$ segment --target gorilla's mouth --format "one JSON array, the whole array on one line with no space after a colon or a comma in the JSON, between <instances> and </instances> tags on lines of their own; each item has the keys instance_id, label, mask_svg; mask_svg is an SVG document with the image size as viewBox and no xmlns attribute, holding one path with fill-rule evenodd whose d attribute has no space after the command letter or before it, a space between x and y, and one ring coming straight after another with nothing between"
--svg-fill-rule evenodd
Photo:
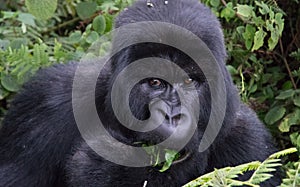
<instances>
[{"instance_id":1,"label":"gorilla's mouth","mask_svg":"<svg viewBox=\"0 0 300 187\"><path fill-rule=\"evenodd\" d=\"M173 161L172 165L178 164L186 160L190 157L191 153L185 150L183 150L179 152L179 156L180 154L179 158Z\"/></svg>"}]
</instances>

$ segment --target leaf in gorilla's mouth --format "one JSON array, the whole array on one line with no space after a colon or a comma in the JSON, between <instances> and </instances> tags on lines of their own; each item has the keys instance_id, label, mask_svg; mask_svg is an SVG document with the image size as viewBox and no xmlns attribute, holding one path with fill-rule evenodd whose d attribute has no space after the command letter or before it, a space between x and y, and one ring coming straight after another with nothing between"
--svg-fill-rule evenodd
<instances>
[{"instance_id":1,"label":"leaf in gorilla's mouth","mask_svg":"<svg viewBox=\"0 0 300 187\"><path fill-rule=\"evenodd\" d=\"M142 144L143 149L151 156L151 165L154 167L158 167L160 172L164 172L170 168L172 164L174 164L173 165L181 162L185 160L189 157L190 153L184 150L179 152L174 150L169 149L165 149L161 150L154 146L150 146L146 144ZM165 160L164 162L161 162L162 158L163 155Z\"/></svg>"}]
</instances>

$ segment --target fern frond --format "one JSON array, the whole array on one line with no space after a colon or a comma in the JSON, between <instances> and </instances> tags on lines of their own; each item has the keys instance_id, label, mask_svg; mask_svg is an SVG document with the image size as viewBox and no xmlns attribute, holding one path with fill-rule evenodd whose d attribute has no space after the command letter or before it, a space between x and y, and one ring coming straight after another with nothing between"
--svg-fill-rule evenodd
<instances>
[{"instance_id":1,"label":"fern frond","mask_svg":"<svg viewBox=\"0 0 300 187\"><path fill-rule=\"evenodd\" d=\"M249 185L248 182L238 181L233 179L238 177L238 175L241 175L246 172L249 171L257 169L261 164L259 161L256 161L244 164L234 167L228 167L220 169L216 169L212 172L206 174L194 180L183 186L183 187L206 186L227 186L229 185L226 184L230 184L229 186L231 186L237 185L235 186ZM249 186L257 186L253 184Z\"/></svg>"},{"instance_id":2,"label":"fern frond","mask_svg":"<svg viewBox=\"0 0 300 187\"><path fill-rule=\"evenodd\" d=\"M287 171L286 177L283 181L281 185L281 187L299 187L300 185L300 159L298 162L292 163L288 163L287 166L289 167Z\"/></svg>"},{"instance_id":3,"label":"fern frond","mask_svg":"<svg viewBox=\"0 0 300 187\"><path fill-rule=\"evenodd\" d=\"M297 149L295 148L288 148L290 149L286 149L275 153L269 156L269 158L272 158L270 159L275 158L279 158L287 155L290 154L297 152Z\"/></svg>"},{"instance_id":4,"label":"fern frond","mask_svg":"<svg viewBox=\"0 0 300 187\"><path fill-rule=\"evenodd\" d=\"M274 175L270 174L268 174L274 171L276 171L275 167L281 166L280 159L275 159L269 158L263 162L252 175L248 182L255 184L260 184L260 183L269 179Z\"/></svg>"}]
</instances>

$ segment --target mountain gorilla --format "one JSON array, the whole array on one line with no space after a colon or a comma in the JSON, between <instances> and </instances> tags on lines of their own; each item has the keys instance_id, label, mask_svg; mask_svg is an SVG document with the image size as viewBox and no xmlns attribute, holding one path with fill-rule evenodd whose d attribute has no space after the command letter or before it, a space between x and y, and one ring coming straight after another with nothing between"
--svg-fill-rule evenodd
<instances>
[{"instance_id":1,"label":"mountain gorilla","mask_svg":"<svg viewBox=\"0 0 300 187\"><path fill-rule=\"evenodd\" d=\"M119 28L135 23L143 23L147 21L156 21L183 28L201 39L208 48L216 61L220 72L217 77L206 77L214 73L214 67L205 72L202 66L196 65L205 61L197 62L177 47L165 45L166 43L181 38L170 30L157 35L152 38L163 42L141 42L126 47L112 55L101 71L95 67L95 63L86 64L79 80L84 80L92 76L92 72L99 71L95 89L89 90L83 86L78 88L79 92L74 94L74 78L79 65L73 62L65 65L59 65L39 71L35 77L27 83L16 97L4 121L0 134L0 187L18 187L22 186L43 187L83 186L87 187L122 186L180 186L201 175L221 167L232 166L255 160L263 160L275 151L270 135L252 110L240 102L236 89L225 66L226 53L220 24L211 11L196 0L153 0L149 1L139 0L132 6L123 11L116 20L115 27ZM227 94L220 96L225 102L217 107L224 115L219 133L208 149L198 150L208 124L216 127L208 121L212 115L214 98L212 91L219 87L209 87L211 79L221 78L225 86L221 91ZM164 162L155 166L149 162L141 168L139 162L149 155L139 156L146 152L145 146L153 146L172 137L172 142L160 150L177 150L179 155L165 172L159 171ZM120 79L121 87L116 98L111 94L119 74L126 73L125 68L141 59L148 60L144 69L136 68L134 73L146 74L161 71L173 78L166 80L163 75L144 78L134 84L135 74L127 73L127 78ZM113 37L119 42L113 42L112 54L114 47L126 40L137 40L142 36L152 35L154 31L137 27L126 34L120 33ZM89 125L96 121L91 115L94 105L105 129L113 139L88 136L87 141L84 133L95 135ZM130 122L126 117L130 113L140 122L150 119L157 121L156 128L150 129L145 125L134 131L123 124L121 118L125 116L125 121ZM273 177L262 186L274 186L279 183L279 179ZM123 111L123 103L128 95L130 112ZM194 47L200 46L200 42L187 40L186 45ZM116 118L113 103L121 110ZM78 114L86 118L81 121L75 118ZM79 129L86 126L88 130L84 132ZM117 156L115 160L110 160L109 156ZM176 147L182 142L186 141L185 145ZM139 148L140 152L133 152L134 148ZM170 62L177 67L172 68ZM82 127L77 123L85 123ZM75 115L77 109L82 109ZM161 154L158 159L164 159ZM122 144L115 143L115 139ZM195 52L201 54L202 50ZM74 105L76 99L80 100ZM161 65L156 63L161 60ZM125 96L130 87L130 92Z\"/></svg>"}]
</instances>

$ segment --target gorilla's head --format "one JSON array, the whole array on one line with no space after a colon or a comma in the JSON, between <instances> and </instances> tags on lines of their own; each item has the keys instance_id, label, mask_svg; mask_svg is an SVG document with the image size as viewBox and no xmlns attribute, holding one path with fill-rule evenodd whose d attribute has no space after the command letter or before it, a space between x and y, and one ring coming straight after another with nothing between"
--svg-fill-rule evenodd
<instances>
[{"instance_id":1,"label":"gorilla's head","mask_svg":"<svg viewBox=\"0 0 300 187\"><path fill-rule=\"evenodd\" d=\"M117 31L114 36L113 49L110 68L112 74L108 84L108 93L105 101L108 107L105 111L100 111L105 119L113 119L105 124L113 136L122 142L133 146L144 145L155 145L170 139L165 148L178 150L186 160L191 155L205 155L200 153L198 148L209 123L213 104L216 95L212 94L212 89L217 93L225 94L216 96L226 101L215 110L224 114L221 123L222 128L219 133L223 135L234 117L238 99L236 91L224 63L226 56L222 32L218 21L208 8L199 3L175 3L176 0L170 1L167 5L158 0L154 0L151 7L147 6L146 1L139 1L133 6L122 12L116 21ZM161 17L161 13L167 8L190 12L196 9L202 10L197 13L195 11L189 18L183 13L185 17L179 19L181 15L178 10L178 18L173 15ZM218 85L211 89L210 85L217 85L220 79L225 86L218 89ZM200 57L195 60L190 54ZM217 84L209 84L216 79ZM217 124L221 121L211 120ZM195 36L199 40L193 40ZM187 55L186 51L192 51ZM211 129L217 128L211 125ZM217 63L208 62L212 60ZM211 55L212 59L206 56Z\"/></svg>"}]
</instances>

